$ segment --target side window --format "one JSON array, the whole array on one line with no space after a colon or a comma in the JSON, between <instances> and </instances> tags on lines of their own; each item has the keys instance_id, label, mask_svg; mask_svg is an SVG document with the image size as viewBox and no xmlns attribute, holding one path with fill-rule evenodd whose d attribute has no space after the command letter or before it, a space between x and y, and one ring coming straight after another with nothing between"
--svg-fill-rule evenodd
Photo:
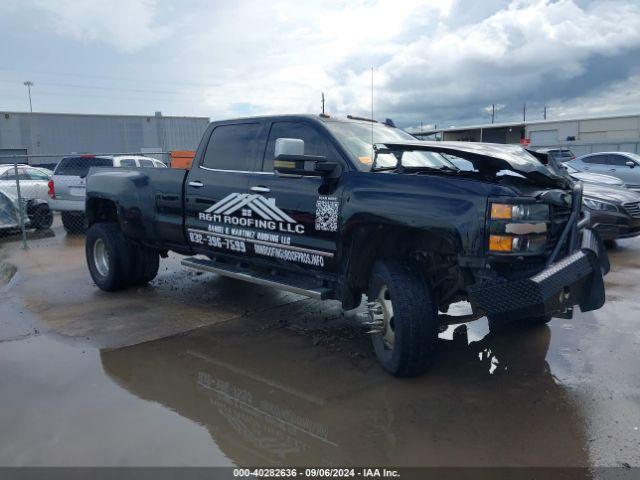
<instances>
[{"instance_id":1,"label":"side window","mask_svg":"<svg viewBox=\"0 0 640 480\"><path fill-rule=\"evenodd\" d=\"M220 125L214 129L209 139L202 164L203 167L215 169L245 171L256 171L255 158L260 130L260 123L244 123L242 124Z\"/></svg>"},{"instance_id":2,"label":"side window","mask_svg":"<svg viewBox=\"0 0 640 480\"><path fill-rule=\"evenodd\" d=\"M139 159L138 162L139 160L140 167L151 168L155 167L153 161L146 159Z\"/></svg>"},{"instance_id":3,"label":"side window","mask_svg":"<svg viewBox=\"0 0 640 480\"><path fill-rule=\"evenodd\" d=\"M608 158L608 163L609 165L618 166L626 166L626 162L628 161L627 157L621 155L611 154L607 156Z\"/></svg>"},{"instance_id":4,"label":"side window","mask_svg":"<svg viewBox=\"0 0 640 480\"><path fill-rule=\"evenodd\" d=\"M123 167L135 167L137 166L136 163L134 159L124 159L120 160L120 166Z\"/></svg>"},{"instance_id":5,"label":"side window","mask_svg":"<svg viewBox=\"0 0 640 480\"><path fill-rule=\"evenodd\" d=\"M49 176L43 172L33 169L28 169L27 172L31 180L49 180Z\"/></svg>"},{"instance_id":6,"label":"side window","mask_svg":"<svg viewBox=\"0 0 640 480\"><path fill-rule=\"evenodd\" d=\"M262 170L270 172L273 171L273 164L275 152L275 143L278 138L293 138L305 140L305 146L304 155L328 156L329 149L325 138L309 125L303 123L291 122L277 122L272 124L264 157Z\"/></svg>"},{"instance_id":7,"label":"side window","mask_svg":"<svg viewBox=\"0 0 640 480\"><path fill-rule=\"evenodd\" d=\"M31 180L31 179L26 170L27 169L22 168L18 168L18 180L22 181Z\"/></svg>"},{"instance_id":8,"label":"side window","mask_svg":"<svg viewBox=\"0 0 640 480\"><path fill-rule=\"evenodd\" d=\"M8 169L1 175L0 176L0 180L11 180L15 179L15 175L13 169Z\"/></svg>"},{"instance_id":9,"label":"side window","mask_svg":"<svg viewBox=\"0 0 640 480\"><path fill-rule=\"evenodd\" d=\"M159 161L155 161L154 164L155 168L167 168L167 166L163 163Z\"/></svg>"},{"instance_id":10,"label":"side window","mask_svg":"<svg viewBox=\"0 0 640 480\"><path fill-rule=\"evenodd\" d=\"M606 155L591 155L593 156L585 157L583 160L584 163L595 164L607 164Z\"/></svg>"}]
</instances>

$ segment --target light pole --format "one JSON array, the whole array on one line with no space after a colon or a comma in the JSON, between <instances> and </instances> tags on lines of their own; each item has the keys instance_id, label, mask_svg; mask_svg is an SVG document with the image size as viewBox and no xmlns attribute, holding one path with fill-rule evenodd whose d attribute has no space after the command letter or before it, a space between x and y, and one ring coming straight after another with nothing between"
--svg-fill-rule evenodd
<instances>
[{"instance_id":1,"label":"light pole","mask_svg":"<svg viewBox=\"0 0 640 480\"><path fill-rule=\"evenodd\" d=\"M30 113L33 113L31 95L31 87L34 85L32 81L26 81L22 84L25 85L27 87L28 91L29 104L30 108Z\"/></svg>"}]
</instances>

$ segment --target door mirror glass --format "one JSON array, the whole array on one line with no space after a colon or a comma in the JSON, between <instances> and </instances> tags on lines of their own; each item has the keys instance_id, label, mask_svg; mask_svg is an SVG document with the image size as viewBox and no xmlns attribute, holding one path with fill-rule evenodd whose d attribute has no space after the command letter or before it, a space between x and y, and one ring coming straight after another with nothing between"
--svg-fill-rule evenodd
<instances>
[{"instance_id":1,"label":"door mirror glass","mask_svg":"<svg viewBox=\"0 0 640 480\"><path fill-rule=\"evenodd\" d=\"M277 138L275 144L275 159L282 155L303 156L305 148L304 140L295 138Z\"/></svg>"},{"instance_id":2,"label":"door mirror glass","mask_svg":"<svg viewBox=\"0 0 640 480\"><path fill-rule=\"evenodd\" d=\"M631 161L626 161L625 163L628 167L633 168L636 166L635 162Z\"/></svg>"},{"instance_id":3,"label":"door mirror glass","mask_svg":"<svg viewBox=\"0 0 640 480\"><path fill-rule=\"evenodd\" d=\"M325 156L304 155L304 142L302 139L286 138L277 138L275 144L275 149L274 170L281 174L309 176L327 176L333 173L337 166L335 162L328 162Z\"/></svg>"}]
</instances>

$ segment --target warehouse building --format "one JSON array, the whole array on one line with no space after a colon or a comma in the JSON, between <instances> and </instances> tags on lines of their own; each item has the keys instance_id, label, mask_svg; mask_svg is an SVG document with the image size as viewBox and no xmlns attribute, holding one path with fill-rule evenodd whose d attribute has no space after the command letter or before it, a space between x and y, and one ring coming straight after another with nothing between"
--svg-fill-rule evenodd
<instances>
[{"instance_id":1,"label":"warehouse building","mask_svg":"<svg viewBox=\"0 0 640 480\"><path fill-rule=\"evenodd\" d=\"M208 117L189 117L163 116L160 111L151 116L125 115L110 115L10 112L0 112L0 163L9 163L15 161L7 155L23 154L52 156L29 158L29 164L53 166L62 156L71 153L138 153L163 152L177 150L195 150L209 122Z\"/></svg>"},{"instance_id":2,"label":"warehouse building","mask_svg":"<svg viewBox=\"0 0 640 480\"><path fill-rule=\"evenodd\" d=\"M577 155L601 151L624 151L640 153L640 114L559 120L547 120L478 125L426 130L413 134L421 138L451 141L453 140L498 143L521 143L529 145L533 148L569 148Z\"/></svg>"}]
</instances>

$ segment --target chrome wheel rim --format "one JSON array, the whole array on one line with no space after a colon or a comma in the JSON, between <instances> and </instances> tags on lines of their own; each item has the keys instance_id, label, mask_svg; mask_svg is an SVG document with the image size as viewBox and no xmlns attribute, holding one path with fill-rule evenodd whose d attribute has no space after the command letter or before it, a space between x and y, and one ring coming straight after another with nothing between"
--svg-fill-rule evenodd
<instances>
[{"instance_id":1,"label":"chrome wheel rim","mask_svg":"<svg viewBox=\"0 0 640 480\"><path fill-rule=\"evenodd\" d=\"M395 338L394 311L389 289L386 285L383 285L376 299L376 303L380 306L382 320L383 322L383 328L381 333L383 342L386 349L391 350L394 346Z\"/></svg>"},{"instance_id":2,"label":"chrome wheel rim","mask_svg":"<svg viewBox=\"0 0 640 480\"><path fill-rule=\"evenodd\" d=\"M109 272L109 254L107 250L106 245L102 239L98 239L94 242L93 251L93 258L96 269L101 276L106 277Z\"/></svg>"}]
</instances>

